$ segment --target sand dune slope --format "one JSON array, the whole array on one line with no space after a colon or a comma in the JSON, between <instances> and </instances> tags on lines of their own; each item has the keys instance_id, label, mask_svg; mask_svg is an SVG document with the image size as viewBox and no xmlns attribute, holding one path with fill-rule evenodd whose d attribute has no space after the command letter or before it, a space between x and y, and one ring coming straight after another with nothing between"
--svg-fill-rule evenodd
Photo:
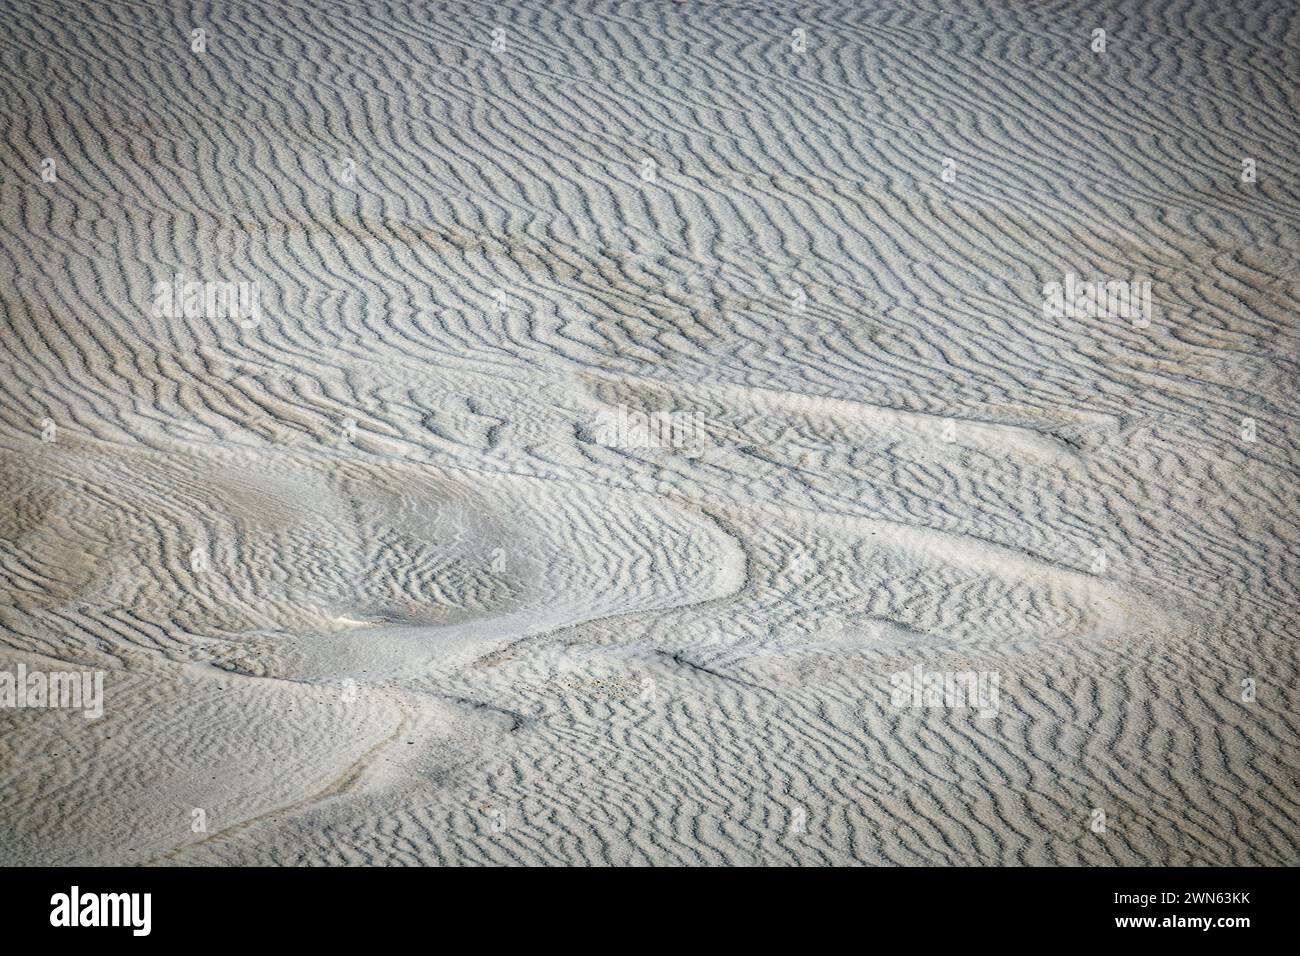
<instances>
[{"instance_id":1,"label":"sand dune slope","mask_svg":"<svg viewBox=\"0 0 1300 956\"><path fill-rule=\"evenodd\" d=\"M0 863L240 863L1295 864L1300 843L1300 177L1300 10L1286 0L924 1L919 3L425 2L187 4L16 0L0 10L0 597L0 670L103 672L103 717L58 707L0 706ZM983 707L896 692L917 671L992 678Z\"/></svg>"}]
</instances>

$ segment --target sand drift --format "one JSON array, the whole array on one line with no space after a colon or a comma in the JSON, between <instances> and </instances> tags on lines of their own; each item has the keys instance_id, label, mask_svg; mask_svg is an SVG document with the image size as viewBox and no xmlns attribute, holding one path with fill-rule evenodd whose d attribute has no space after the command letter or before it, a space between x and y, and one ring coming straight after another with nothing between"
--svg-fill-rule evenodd
<instances>
[{"instance_id":1,"label":"sand drift","mask_svg":"<svg viewBox=\"0 0 1300 956\"><path fill-rule=\"evenodd\" d=\"M1300 83L1300 11L1288 0L1023 4L1009 0L855 3L576 2L11 2L0 11L0 365L0 864L508 864L1281 865L1300 850L1300 403Z\"/></svg>"}]
</instances>

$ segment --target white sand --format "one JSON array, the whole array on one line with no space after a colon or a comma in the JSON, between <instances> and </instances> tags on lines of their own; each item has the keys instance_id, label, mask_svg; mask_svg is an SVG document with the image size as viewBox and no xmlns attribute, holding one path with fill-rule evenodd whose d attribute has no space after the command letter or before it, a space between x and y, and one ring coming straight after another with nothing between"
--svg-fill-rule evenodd
<instances>
[{"instance_id":1,"label":"white sand","mask_svg":"<svg viewBox=\"0 0 1300 956\"><path fill-rule=\"evenodd\" d=\"M0 863L509 863L1294 864L1300 839L1297 316L1300 312L1300 11L1288 0L1020 4L1012 0L863 3L228 3L196 23L186 3L14 2L0 12L4 144L0 190L0 670L104 671L104 717L51 707L0 708ZM1151 319L1044 314L1044 286L1065 279L1151 281ZM996 716L961 707L896 707L890 677L915 669L998 675ZM154 283L256 282L261 320L154 315Z\"/></svg>"}]
</instances>

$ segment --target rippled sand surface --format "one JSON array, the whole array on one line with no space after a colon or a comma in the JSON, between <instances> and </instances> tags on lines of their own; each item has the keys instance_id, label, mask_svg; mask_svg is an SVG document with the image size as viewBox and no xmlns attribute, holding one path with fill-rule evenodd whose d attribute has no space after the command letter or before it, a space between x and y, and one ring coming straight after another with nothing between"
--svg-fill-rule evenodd
<instances>
[{"instance_id":1,"label":"rippled sand surface","mask_svg":"<svg viewBox=\"0 0 1300 956\"><path fill-rule=\"evenodd\" d=\"M103 672L103 717L64 707L0 707L0 863L1290 864L1300 844L1298 670L1300 355L1300 10L1288 0L1079 2L593 3L13 2L0 9L0 594L0 671ZM1135 283L1128 312L1053 306L1053 284ZM981 675L985 704L898 691L916 675ZM184 291L184 283L243 283L258 307L238 317Z\"/></svg>"}]
</instances>

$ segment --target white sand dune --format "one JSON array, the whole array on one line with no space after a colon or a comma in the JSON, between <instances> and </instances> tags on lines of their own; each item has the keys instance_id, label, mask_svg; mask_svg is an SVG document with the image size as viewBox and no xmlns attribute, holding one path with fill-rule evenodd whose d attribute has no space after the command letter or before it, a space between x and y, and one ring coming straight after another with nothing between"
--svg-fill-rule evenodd
<instances>
[{"instance_id":1,"label":"white sand dune","mask_svg":"<svg viewBox=\"0 0 1300 956\"><path fill-rule=\"evenodd\" d=\"M13 0L0 9L0 310L0 671L104 671L104 716L51 707L0 707L0 864L1295 864L1300 843L1300 350L1300 9L1290 0L773 2L160 2ZM891 679L916 669L998 675L997 710L898 704ZM1051 314L1046 286L1069 281L1150 282L1150 315ZM257 315L159 310L155 291L179 273L185 282L256 283Z\"/></svg>"}]
</instances>

